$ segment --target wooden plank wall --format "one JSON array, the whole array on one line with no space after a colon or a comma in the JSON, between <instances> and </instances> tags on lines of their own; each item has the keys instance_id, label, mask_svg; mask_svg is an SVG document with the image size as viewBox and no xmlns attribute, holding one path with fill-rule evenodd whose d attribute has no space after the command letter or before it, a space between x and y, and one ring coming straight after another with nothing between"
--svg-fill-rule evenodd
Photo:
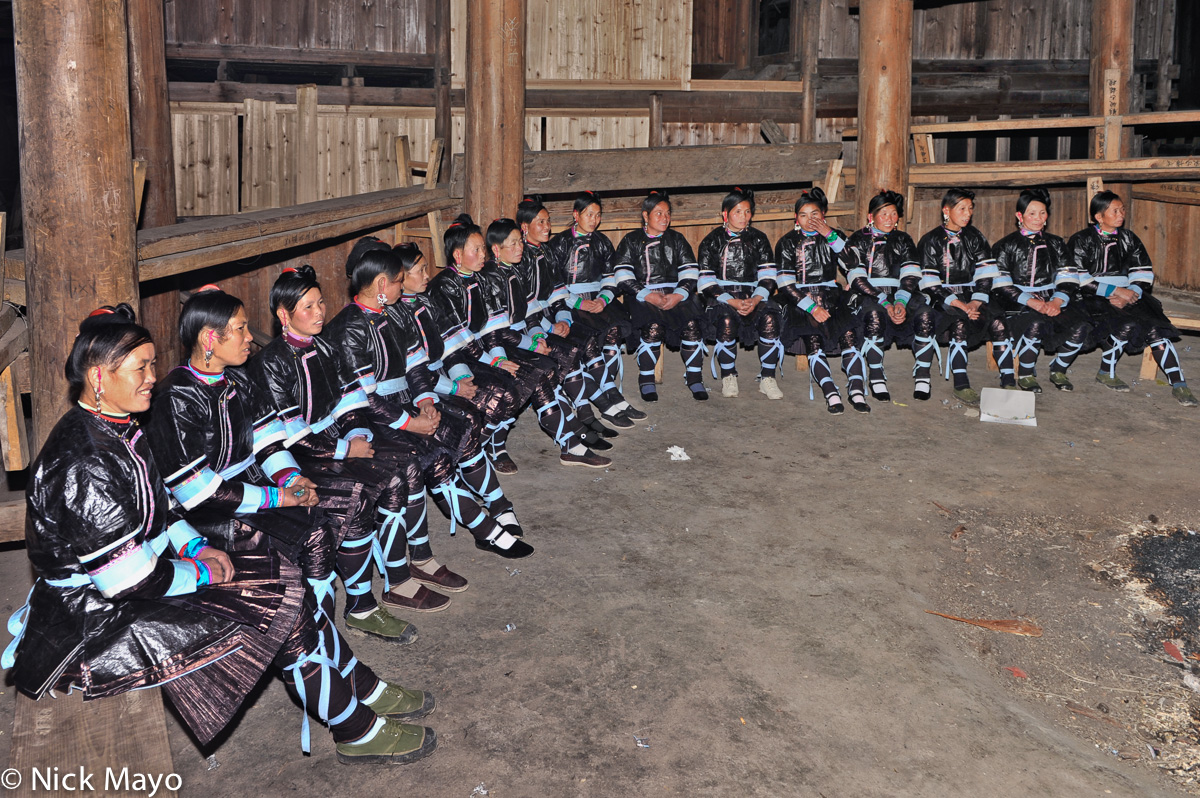
<instances>
[{"instance_id":1,"label":"wooden plank wall","mask_svg":"<svg viewBox=\"0 0 1200 798\"><path fill-rule=\"evenodd\" d=\"M1200 205L1161 202L1138 197L1131 205L1127 225L1141 238L1153 263L1157 282L1173 288L1200 292L1200 270L1195 263L1195 254L1200 246Z\"/></svg>"},{"instance_id":2,"label":"wooden plank wall","mask_svg":"<svg viewBox=\"0 0 1200 798\"><path fill-rule=\"evenodd\" d=\"M527 76L529 80L564 80L583 79L605 81L683 80L690 76L692 0L643 0L631 3L606 0L575 0L568 2L553 0L529 0L527 8ZM465 50L465 12L467 0L452 0L452 86L464 86Z\"/></svg>"},{"instance_id":3,"label":"wooden plank wall","mask_svg":"<svg viewBox=\"0 0 1200 798\"><path fill-rule=\"evenodd\" d=\"M378 52L430 53L431 43L427 42L427 0L387 0L380 2L365 0L165 0L166 39L168 43L246 45L301 49L367 50Z\"/></svg>"}]
</instances>

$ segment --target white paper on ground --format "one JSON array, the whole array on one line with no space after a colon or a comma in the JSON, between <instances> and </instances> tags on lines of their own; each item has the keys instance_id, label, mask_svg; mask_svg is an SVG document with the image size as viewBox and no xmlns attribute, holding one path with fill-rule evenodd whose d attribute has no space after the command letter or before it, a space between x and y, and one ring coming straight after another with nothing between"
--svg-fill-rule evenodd
<instances>
[{"instance_id":1,"label":"white paper on ground","mask_svg":"<svg viewBox=\"0 0 1200 798\"><path fill-rule=\"evenodd\" d=\"M671 446L666 450L671 456L671 461L682 461L691 460L690 456L686 453L683 447L677 446Z\"/></svg>"},{"instance_id":2,"label":"white paper on ground","mask_svg":"<svg viewBox=\"0 0 1200 798\"><path fill-rule=\"evenodd\" d=\"M1032 426L1037 426L1035 407L1035 394L1030 392L998 389L994 388L985 388L981 390L980 421Z\"/></svg>"}]
</instances>

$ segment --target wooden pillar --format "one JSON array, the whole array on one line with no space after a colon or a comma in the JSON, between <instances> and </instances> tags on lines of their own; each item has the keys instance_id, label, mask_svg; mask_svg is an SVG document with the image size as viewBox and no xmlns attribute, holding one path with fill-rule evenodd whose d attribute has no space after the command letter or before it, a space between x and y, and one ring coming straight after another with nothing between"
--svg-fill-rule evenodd
<instances>
[{"instance_id":1,"label":"wooden pillar","mask_svg":"<svg viewBox=\"0 0 1200 798\"><path fill-rule=\"evenodd\" d=\"M152 228L176 224L177 218L172 132L165 59L165 34L162 0L127 0L131 131L133 156L146 162L146 183L139 227ZM145 287L141 302L140 319L155 339L160 378L180 362L178 323L180 308L177 278L165 278Z\"/></svg>"},{"instance_id":2,"label":"wooden pillar","mask_svg":"<svg viewBox=\"0 0 1200 798\"><path fill-rule=\"evenodd\" d=\"M881 189L895 190L903 194L907 192L909 169L908 147L911 113L911 69L913 0L875 0L860 4L858 152L855 225L864 223L870 198Z\"/></svg>"},{"instance_id":3,"label":"wooden pillar","mask_svg":"<svg viewBox=\"0 0 1200 798\"><path fill-rule=\"evenodd\" d=\"M444 176L449 176L448 160L451 153L452 131L451 80L451 0L432 0L432 9L435 13L434 26L435 67L434 72L435 106L434 138L440 138L444 142L443 153L443 163L439 173Z\"/></svg>"},{"instance_id":4,"label":"wooden pillar","mask_svg":"<svg viewBox=\"0 0 1200 798\"><path fill-rule=\"evenodd\" d=\"M22 200L26 247L27 298L31 332L31 374L35 451L69 405L63 369L80 320L99 305L123 302L138 304L129 105L126 6L124 0L16 0L14 6Z\"/></svg>"},{"instance_id":5,"label":"wooden pillar","mask_svg":"<svg viewBox=\"0 0 1200 798\"><path fill-rule=\"evenodd\" d=\"M800 142L816 142L816 100L819 82L817 76L820 36L821 0L794 0L792 41L793 45L793 60L800 62L803 85Z\"/></svg>"},{"instance_id":6,"label":"wooden pillar","mask_svg":"<svg viewBox=\"0 0 1200 798\"><path fill-rule=\"evenodd\" d=\"M1132 105L1134 0L1093 0L1090 69L1090 112L1095 115L1110 117L1130 113ZM1123 130L1115 120L1094 131L1091 150L1093 157L1112 160L1132 156L1133 135L1130 127ZM1131 205L1130 184L1113 184L1106 187L1122 196L1128 209Z\"/></svg>"},{"instance_id":7,"label":"wooden pillar","mask_svg":"<svg viewBox=\"0 0 1200 798\"><path fill-rule=\"evenodd\" d=\"M467 43L465 173L464 206L473 219L485 227L492 218L513 216L524 190L523 179L525 111L526 0L476 0L467 4Z\"/></svg>"},{"instance_id":8,"label":"wooden pillar","mask_svg":"<svg viewBox=\"0 0 1200 798\"><path fill-rule=\"evenodd\" d=\"M752 52L755 48L756 43L751 41L754 29L753 18L757 4L749 0L734 0L735 25L737 33L735 38L733 58L735 69L747 69L750 64Z\"/></svg>"},{"instance_id":9,"label":"wooden pillar","mask_svg":"<svg viewBox=\"0 0 1200 798\"><path fill-rule=\"evenodd\" d=\"M648 136L648 147L663 147L663 98L660 92L652 92L649 97Z\"/></svg>"}]
</instances>

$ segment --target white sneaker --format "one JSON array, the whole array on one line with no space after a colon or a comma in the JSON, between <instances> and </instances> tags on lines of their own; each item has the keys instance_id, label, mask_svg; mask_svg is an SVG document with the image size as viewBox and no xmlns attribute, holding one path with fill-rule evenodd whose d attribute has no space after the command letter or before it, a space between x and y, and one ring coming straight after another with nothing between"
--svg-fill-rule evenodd
<instances>
[{"instance_id":1,"label":"white sneaker","mask_svg":"<svg viewBox=\"0 0 1200 798\"><path fill-rule=\"evenodd\" d=\"M783 398L783 394L778 387L776 379L772 377L764 377L759 380L759 391L764 394L771 400L778 400Z\"/></svg>"},{"instance_id":2,"label":"white sneaker","mask_svg":"<svg viewBox=\"0 0 1200 798\"><path fill-rule=\"evenodd\" d=\"M739 390L737 376L732 374L722 378L722 395L727 398L737 397L739 394Z\"/></svg>"}]
</instances>

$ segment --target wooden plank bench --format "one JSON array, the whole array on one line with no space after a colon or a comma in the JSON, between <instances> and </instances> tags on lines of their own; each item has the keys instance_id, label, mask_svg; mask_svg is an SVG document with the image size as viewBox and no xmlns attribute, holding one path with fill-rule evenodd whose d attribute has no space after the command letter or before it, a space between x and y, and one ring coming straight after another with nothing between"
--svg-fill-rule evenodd
<instances>
[{"instance_id":1,"label":"wooden plank bench","mask_svg":"<svg viewBox=\"0 0 1200 798\"><path fill-rule=\"evenodd\" d=\"M80 692L35 701L18 692L14 720L11 766L20 775L20 785L10 792L17 796L70 796L84 793L111 796L145 796L151 792L156 779L159 786L156 796L177 797L178 777L167 778L174 773L160 688L127 692L113 697L84 702ZM79 774L90 775L89 783L79 782ZM34 769L41 779L35 780Z\"/></svg>"}]
</instances>

